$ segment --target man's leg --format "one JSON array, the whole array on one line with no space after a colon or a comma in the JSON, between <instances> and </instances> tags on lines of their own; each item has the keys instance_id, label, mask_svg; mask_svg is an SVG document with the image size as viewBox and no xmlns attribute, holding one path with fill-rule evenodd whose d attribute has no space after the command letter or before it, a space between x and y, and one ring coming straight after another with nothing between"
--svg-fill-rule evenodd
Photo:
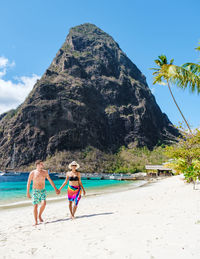
<instances>
[{"instance_id":1,"label":"man's leg","mask_svg":"<svg viewBox=\"0 0 200 259\"><path fill-rule=\"evenodd\" d=\"M44 210L46 206L46 200L42 200L40 209L39 214L39 218L40 222L44 222L43 221L42 217L41 217Z\"/></svg>"},{"instance_id":2,"label":"man's leg","mask_svg":"<svg viewBox=\"0 0 200 259\"><path fill-rule=\"evenodd\" d=\"M38 204L34 204L34 213L35 225L39 224L38 223L37 219L38 217Z\"/></svg>"}]
</instances>

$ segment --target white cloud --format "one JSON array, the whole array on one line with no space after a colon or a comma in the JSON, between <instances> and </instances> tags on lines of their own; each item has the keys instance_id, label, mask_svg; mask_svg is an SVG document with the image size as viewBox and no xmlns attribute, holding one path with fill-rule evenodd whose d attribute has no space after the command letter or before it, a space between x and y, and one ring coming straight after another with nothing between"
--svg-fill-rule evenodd
<instances>
[{"instance_id":1,"label":"white cloud","mask_svg":"<svg viewBox=\"0 0 200 259\"><path fill-rule=\"evenodd\" d=\"M2 56L0 56L0 78L2 78L5 74L6 76L7 69L11 67L15 66L15 62L14 61L10 63L8 59Z\"/></svg>"},{"instance_id":2,"label":"white cloud","mask_svg":"<svg viewBox=\"0 0 200 259\"><path fill-rule=\"evenodd\" d=\"M0 78L2 78L6 73L6 69L2 69L4 70L0 71Z\"/></svg>"},{"instance_id":3,"label":"white cloud","mask_svg":"<svg viewBox=\"0 0 200 259\"><path fill-rule=\"evenodd\" d=\"M0 68L3 68L7 66L9 62L9 60L8 59L4 57L0 57Z\"/></svg>"},{"instance_id":4,"label":"white cloud","mask_svg":"<svg viewBox=\"0 0 200 259\"><path fill-rule=\"evenodd\" d=\"M16 77L15 80L5 80L2 78L6 73L8 68L14 66L15 64L14 62L10 63L8 59L4 57L0 57L0 114L9 110L15 108L23 102L32 89L37 80L41 77L35 74L29 77L26 76Z\"/></svg>"}]
</instances>

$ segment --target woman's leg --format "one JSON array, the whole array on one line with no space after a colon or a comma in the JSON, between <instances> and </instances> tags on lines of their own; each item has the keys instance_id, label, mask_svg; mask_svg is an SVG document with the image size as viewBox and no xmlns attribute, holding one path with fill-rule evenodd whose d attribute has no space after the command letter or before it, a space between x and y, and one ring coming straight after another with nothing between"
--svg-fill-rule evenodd
<instances>
[{"instance_id":1,"label":"woman's leg","mask_svg":"<svg viewBox=\"0 0 200 259\"><path fill-rule=\"evenodd\" d=\"M81 198L81 189L79 185L79 189L77 195L77 196L74 201L73 211L73 215L74 217L77 209L77 206Z\"/></svg>"},{"instance_id":2,"label":"woman's leg","mask_svg":"<svg viewBox=\"0 0 200 259\"><path fill-rule=\"evenodd\" d=\"M74 204L73 209L73 217L75 217L75 213L77 209L77 205Z\"/></svg>"},{"instance_id":3,"label":"woman's leg","mask_svg":"<svg viewBox=\"0 0 200 259\"><path fill-rule=\"evenodd\" d=\"M73 218L73 214L72 205L72 201L69 201L69 208L71 216L71 218Z\"/></svg>"}]
</instances>

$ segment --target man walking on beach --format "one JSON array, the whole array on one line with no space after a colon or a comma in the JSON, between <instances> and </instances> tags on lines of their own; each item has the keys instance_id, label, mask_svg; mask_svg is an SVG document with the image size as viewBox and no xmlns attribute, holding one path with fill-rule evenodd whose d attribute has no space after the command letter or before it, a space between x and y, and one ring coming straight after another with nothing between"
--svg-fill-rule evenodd
<instances>
[{"instance_id":1,"label":"man walking on beach","mask_svg":"<svg viewBox=\"0 0 200 259\"><path fill-rule=\"evenodd\" d=\"M46 196L45 183L45 179L47 178L52 186L55 190L56 194L59 194L60 192L55 186L55 185L51 179L47 171L43 169L44 167L44 165L42 161L41 160L37 160L35 164L36 165L36 169L30 172L27 184L27 197L30 198L31 198L30 193L30 185L32 180L33 182L33 187L32 202L34 206L34 214L35 224L33 225L38 225L38 216L39 216L39 220L41 222L43 222L42 215L46 205ZM41 206L40 208L39 215L38 214L38 205L41 201Z\"/></svg>"}]
</instances>

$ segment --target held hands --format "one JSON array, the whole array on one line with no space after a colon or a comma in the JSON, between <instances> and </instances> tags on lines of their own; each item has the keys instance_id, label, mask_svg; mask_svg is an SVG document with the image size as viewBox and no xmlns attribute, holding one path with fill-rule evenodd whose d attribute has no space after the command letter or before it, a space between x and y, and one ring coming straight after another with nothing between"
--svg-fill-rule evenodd
<instances>
[{"instance_id":1,"label":"held hands","mask_svg":"<svg viewBox=\"0 0 200 259\"><path fill-rule=\"evenodd\" d=\"M85 190L83 188L83 194L85 197L86 193Z\"/></svg>"},{"instance_id":2,"label":"held hands","mask_svg":"<svg viewBox=\"0 0 200 259\"><path fill-rule=\"evenodd\" d=\"M28 191L27 196L29 198L31 198L30 193Z\"/></svg>"},{"instance_id":3,"label":"held hands","mask_svg":"<svg viewBox=\"0 0 200 259\"><path fill-rule=\"evenodd\" d=\"M56 188L55 191L58 196L60 194L60 190Z\"/></svg>"}]
</instances>

